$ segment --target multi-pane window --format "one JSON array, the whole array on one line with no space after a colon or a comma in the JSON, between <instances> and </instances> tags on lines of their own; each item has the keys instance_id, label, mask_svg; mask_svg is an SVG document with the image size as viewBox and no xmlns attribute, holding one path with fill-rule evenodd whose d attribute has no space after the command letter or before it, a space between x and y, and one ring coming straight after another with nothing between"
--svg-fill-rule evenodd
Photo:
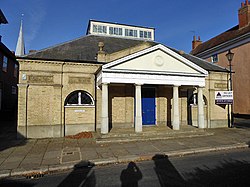
<instances>
[{"instance_id":1,"label":"multi-pane window","mask_svg":"<svg viewBox=\"0 0 250 187\"><path fill-rule=\"evenodd\" d=\"M14 66L14 76L16 79L18 72L18 65L16 63Z\"/></svg>"},{"instance_id":2,"label":"multi-pane window","mask_svg":"<svg viewBox=\"0 0 250 187\"><path fill-rule=\"evenodd\" d=\"M213 63L217 63L218 61L218 54L215 54L211 56L211 60Z\"/></svg>"},{"instance_id":3,"label":"multi-pane window","mask_svg":"<svg viewBox=\"0 0 250 187\"><path fill-rule=\"evenodd\" d=\"M5 72L7 72L8 62L8 58L5 56L3 56L3 63L2 70Z\"/></svg>"},{"instance_id":4,"label":"multi-pane window","mask_svg":"<svg viewBox=\"0 0 250 187\"><path fill-rule=\"evenodd\" d=\"M76 91L72 93L67 97L65 104L66 106L75 105L79 105L77 106L84 105L93 105L94 103L93 99L92 99L91 95L84 91Z\"/></svg>"},{"instance_id":5,"label":"multi-pane window","mask_svg":"<svg viewBox=\"0 0 250 187\"><path fill-rule=\"evenodd\" d=\"M121 37L122 33L122 28L114 27L109 27L109 34L112 35L120 35Z\"/></svg>"},{"instance_id":6,"label":"multi-pane window","mask_svg":"<svg viewBox=\"0 0 250 187\"><path fill-rule=\"evenodd\" d=\"M93 25L93 32L98 33L107 33L107 26L99 25Z\"/></svg>"},{"instance_id":7,"label":"multi-pane window","mask_svg":"<svg viewBox=\"0 0 250 187\"><path fill-rule=\"evenodd\" d=\"M152 33L149 31L140 31L140 38L151 39L152 37Z\"/></svg>"},{"instance_id":8,"label":"multi-pane window","mask_svg":"<svg viewBox=\"0 0 250 187\"><path fill-rule=\"evenodd\" d=\"M125 36L135 37L139 36L137 34L137 30L129 29L125 29Z\"/></svg>"},{"instance_id":9,"label":"multi-pane window","mask_svg":"<svg viewBox=\"0 0 250 187\"><path fill-rule=\"evenodd\" d=\"M195 93L189 98L188 104L191 105L198 105L198 95L199 94ZM203 96L203 104L206 105L207 105L207 101L204 95Z\"/></svg>"},{"instance_id":10,"label":"multi-pane window","mask_svg":"<svg viewBox=\"0 0 250 187\"><path fill-rule=\"evenodd\" d=\"M12 86L11 89L12 94L15 95L17 94L17 87L16 86Z\"/></svg>"}]
</instances>

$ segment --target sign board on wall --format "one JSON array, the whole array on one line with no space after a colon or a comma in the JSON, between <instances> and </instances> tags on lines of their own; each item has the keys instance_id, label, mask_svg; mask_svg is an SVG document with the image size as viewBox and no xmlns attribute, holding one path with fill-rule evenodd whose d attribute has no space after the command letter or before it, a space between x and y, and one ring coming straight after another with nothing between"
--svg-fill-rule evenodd
<instances>
[{"instance_id":1,"label":"sign board on wall","mask_svg":"<svg viewBox=\"0 0 250 187\"><path fill-rule=\"evenodd\" d=\"M233 104L233 91L215 91L215 104Z\"/></svg>"}]
</instances>

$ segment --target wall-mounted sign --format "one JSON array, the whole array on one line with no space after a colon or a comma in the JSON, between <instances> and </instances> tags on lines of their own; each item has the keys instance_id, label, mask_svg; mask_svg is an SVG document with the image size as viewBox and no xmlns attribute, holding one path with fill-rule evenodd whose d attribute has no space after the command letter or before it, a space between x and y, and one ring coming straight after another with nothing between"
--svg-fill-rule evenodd
<instances>
[{"instance_id":1,"label":"wall-mounted sign","mask_svg":"<svg viewBox=\"0 0 250 187\"><path fill-rule=\"evenodd\" d=\"M74 112L78 113L82 113L86 111L84 110L74 110Z\"/></svg>"},{"instance_id":2,"label":"wall-mounted sign","mask_svg":"<svg viewBox=\"0 0 250 187\"><path fill-rule=\"evenodd\" d=\"M215 104L233 104L233 91L215 91Z\"/></svg>"}]
</instances>

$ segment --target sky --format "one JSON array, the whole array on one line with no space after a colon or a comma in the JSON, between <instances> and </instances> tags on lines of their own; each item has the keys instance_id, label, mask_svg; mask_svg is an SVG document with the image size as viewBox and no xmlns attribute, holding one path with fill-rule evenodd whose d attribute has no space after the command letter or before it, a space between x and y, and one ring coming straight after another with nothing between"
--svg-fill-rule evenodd
<instances>
[{"instance_id":1,"label":"sky","mask_svg":"<svg viewBox=\"0 0 250 187\"><path fill-rule=\"evenodd\" d=\"M88 22L91 19L102 21L113 22L125 24L142 26L155 28L155 41L159 42L167 46L190 53L191 49L191 44L194 35L200 36L202 41L206 41L238 24L238 10L241 4L244 0L209 0L207 1L195 0L110 0L0 0L0 8L8 20L8 24L0 24L0 34L2 37L2 41L11 51L15 51L22 15L23 13L23 28L26 53L30 50L39 50L85 36Z\"/></svg>"}]
</instances>

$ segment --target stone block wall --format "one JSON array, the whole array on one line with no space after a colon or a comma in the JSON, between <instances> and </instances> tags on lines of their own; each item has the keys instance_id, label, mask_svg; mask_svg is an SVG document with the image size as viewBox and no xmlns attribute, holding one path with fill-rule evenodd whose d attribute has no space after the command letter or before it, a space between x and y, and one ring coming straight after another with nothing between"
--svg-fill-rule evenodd
<instances>
[{"instance_id":1,"label":"stone block wall","mask_svg":"<svg viewBox=\"0 0 250 187\"><path fill-rule=\"evenodd\" d=\"M22 136L30 138L36 137L40 138L47 137L60 137L66 135L74 134L83 131L95 131L95 73L100 65L96 64L89 64L68 62L52 61L26 60L19 60L20 65L20 69L18 93L18 131ZM64 109L65 100L70 93L78 90L85 91L90 94L94 101L94 105L91 107L80 107L80 109L65 107ZM87 125L83 125L85 121Z\"/></svg>"}]
</instances>

